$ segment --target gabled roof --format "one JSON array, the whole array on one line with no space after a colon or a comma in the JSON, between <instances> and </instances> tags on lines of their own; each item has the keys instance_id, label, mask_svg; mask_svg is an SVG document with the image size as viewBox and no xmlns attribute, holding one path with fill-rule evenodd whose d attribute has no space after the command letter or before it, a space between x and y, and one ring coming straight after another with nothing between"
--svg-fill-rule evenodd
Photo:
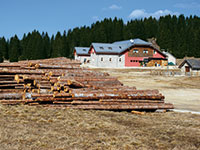
<instances>
[{"instance_id":1,"label":"gabled roof","mask_svg":"<svg viewBox=\"0 0 200 150\"><path fill-rule=\"evenodd\" d=\"M134 46L149 46L155 49L164 56L167 57L167 55L166 55L159 50L154 47L153 47L152 43L147 42L142 40L138 38L137 39L133 39L121 41L119 41L112 43L92 43L91 46L92 47L94 48L96 53L101 54L108 54L106 53L113 54L121 54L130 48ZM89 55L89 52L90 48L86 47L75 47L76 53L79 55Z\"/></svg>"},{"instance_id":2,"label":"gabled roof","mask_svg":"<svg viewBox=\"0 0 200 150\"><path fill-rule=\"evenodd\" d=\"M119 45L124 44L125 44L129 46L136 45L151 45L153 44L142 40L138 38L136 39L132 39L123 41L119 41L112 43L115 44L121 44Z\"/></svg>"},{"instance_id":3,"label":"gabled roof","mask_svg":"<svg viewBox=\"0 0 200 150\"><path fill-rule=\"evenodd\" d=\"M192 59L188 59L184 60L180 65L179 68L180 68L186 63L193 69L195 69L200 70L200 60Z\"/></svg>"},{"instance_id":4,"label":"gabled roof","mask_svg":"<svg viewBox=\"0 0 200 150\"><path fill-rule=\"evenodd\" d=\"M129 45L123 44L113 44L107 43L109 44L105 43L92 43L93 48L95 49L96 53L113 53L117 54L115 53L119 54L121 53L130 47Z\"/></svg>"},{"instance_id":5,"label":"gabled roof","mask_svg":"<svg viewBox=\"0 0 200 150\"><path fill-rule=\"evenodd\" d=\"M98 53L103 53L120 54L124 52L124 51L133 46L150 46L157 50L160 53L164 56L167 57L167 55L166 55L159 50L153 47L152 43L147 42L137 38L138 39L132 39L123 41L119 41L112 43L92 43L91 46L93 46L97 54Z\"/></svg>"},{"instance_id":6,"label":"gabled roof","mask_svg":"<svg viewBox=\"0 0 200 150\"><path fill-rule=\"evenodd\" d=\"M88 47L75 47L75 48L77 55L89 55L89 53L88 53L90 48Z\"/></svg>"}]
</instances>

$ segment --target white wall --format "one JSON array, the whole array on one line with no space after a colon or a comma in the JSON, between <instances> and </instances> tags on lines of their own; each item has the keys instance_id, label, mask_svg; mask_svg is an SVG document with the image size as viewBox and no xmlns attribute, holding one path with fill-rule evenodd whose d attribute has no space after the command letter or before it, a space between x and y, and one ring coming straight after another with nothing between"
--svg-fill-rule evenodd
<instances>
[{"instance_id":1,"label":"white wall","mask_svg":"<svg viewBox=\"0 0 200 150\"><path fill-rule=\"evenodd\" d=\"M176 58L171 54L167 52L162 52L168 56L168 63L172 62L172 63L176 65Z\"/></svg>"},{"instance_id":2,"label":"white wall","mask_svg":"<svg viewBox=\"0 0 200 150\"><path fill-rule=\"evenodd\" d=\"M75 60L78 60L82 63L84 63L85 58L87 63L88 60L90 60L90 56L81 56L75 55Z\"/></svg>"},{"instance_id":3,"label":"white wall","mask_svg":"<svg viewBox=\"0 0 200 150\"><path fill-rule=\"evenodd\" d=\"M190 67L190 71L191 75L195 75L199 76L200 74L200 70L192 70ZM185 67L189 65L186 63L181 67L181 70L184 74L185 72Z\"/></svg>"},{"instance_id":4,"label":"white wall","mask_svg":"<svg viewBox=\"0 0 200 150\"><path fill-rule=\"evenodd\" d=\"M186 63L181 67L181 71L184 72L185 72L185 67L189 65ZM191 72L191 67L190 70Z\"/></svg>"},{"instance_id":5,"label":"white wall","mask_svg":"<svg viewBox=\"0 0 200 150\"><path fill-rule=\"evenodd\" d=\"M91 55L91 63L89 63L93 66L97 67L110 68L125 67L125 55L120 55L122 56L116 55L96 55L96 53L92 54ZM111 58L111 62L110 60ZM120 60L121 58L121 62Z\"/></svg>"},{"instance_id":6,"label":"white wall","mask_svg":"<svg viewBox=\"0 0 200 150\"><path fill-rule=\"evenodd\" d=\"M168 56L168 63L171 62L175 65L176 65L176 58L170 54Z\"/></svg>"}]
</instances>

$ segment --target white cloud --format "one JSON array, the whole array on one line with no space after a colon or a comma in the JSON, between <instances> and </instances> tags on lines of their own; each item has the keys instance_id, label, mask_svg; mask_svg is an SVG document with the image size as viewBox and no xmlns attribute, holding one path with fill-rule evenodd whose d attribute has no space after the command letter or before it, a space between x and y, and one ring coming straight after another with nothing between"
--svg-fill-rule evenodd
<instances>
[{"instance_id":1,"label":"white cloud","mask_svg":"<svg viewBox=\"0 0 200 150\"><path fill-rule=\"evenodd\" d=\"M129 16L129 18L133 19L133 18L137 19L135 18L145 18L145 17L147 18L151 16L154 18L158 19L160 16L165 16L170 14L171 15L179 15L179 13L177 12L173 12L169 10L165 9L167 10L159 10L153 13L149 13L145 11L147 10L143 9L136 9L134 10L133 10Z\"/></svg>"},{"instance_id":2,"label":"white cloud","mask_svg":"<svg viewBox=\"0 0 200 150\"><path fill-rule=\"evenodd\" d=\"M196 9L200 8L200 3L194 2L190 2L192 3L178 3L173 6L177 8L188 9Z\"/></svg>"},{"instance_id":3,"label":"white cloud","mask_svg":"<svg viewBox=\"0 0 200 150\"><path fill-rule=\"evenodd\" d=\"M118 10L122 9L122 7L115 4L111 5L112 6L102 8L103 11L112 10Z\"/></svg>"},{"instance_id":4,"label":"white cloud","mask_svg":"<svg viewBox=\"0 0 200 150\"><path fill-rule=\"evenodd\" d=\"M122 7L115 4L112 5L108 8L111 10L118 10L122 9Z\"/></svg>"}]
</instances>

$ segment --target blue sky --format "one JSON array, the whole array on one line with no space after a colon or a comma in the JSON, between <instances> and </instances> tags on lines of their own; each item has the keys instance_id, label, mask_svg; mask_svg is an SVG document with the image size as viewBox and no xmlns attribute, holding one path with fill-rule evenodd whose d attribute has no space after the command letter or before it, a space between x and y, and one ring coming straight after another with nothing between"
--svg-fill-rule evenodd
<instances>
[{"instance_id":1,"label":"blue sky","mask_svg":"<svg viewBox=\"0 0 200 150\"><path fill-rule=\"evenodd\" d=\"M98 0L0 0L0 37L5 36L7 39L16 34L21 38L23 34L33 31L35 29L41 31L48 32L49 35L56 34L58 30L62 33L65 29L66 30L86 25L90 25L98 20L103 20L104 18L115 17L122 18L125 22L132 19L153 16L157 18L161 16L169 14L174 15L184 14L185 16L194 15L200 16L200 0L167 0L163 1L159 0Z\"/></svg>"}]
</instances>

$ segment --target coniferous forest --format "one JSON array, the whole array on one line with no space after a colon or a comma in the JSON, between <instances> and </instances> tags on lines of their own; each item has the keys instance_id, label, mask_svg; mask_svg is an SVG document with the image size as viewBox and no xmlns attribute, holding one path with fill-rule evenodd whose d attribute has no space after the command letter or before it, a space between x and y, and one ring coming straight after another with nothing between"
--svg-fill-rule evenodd
<instances>
[{"instance_id":1,"label":"coniferous forest","mask_svg":"<svg viewBox=\"0 0 200 150\"><path fill-rule=\"evenodd\" d=\"M122 19L116 19L118 18L110 19L105 19L101 21L98 21L90 26L77 27L72 30L64 31L63 33L57 32L56 35L49 36L48 33L41 33L35 30L30 33L26 34L20 39L15 35L9 39L5 39L2 35L0 41L0 63L5 59L13 62L21 60L41 59L48 58L59 57L63 56L66 57L73 58L73 51L75 46L80 46L89 47L92 42L96 42L111 43L115 41L125 40L129 39L140 38L146 40L153 37L157 39L157 42L160 47L171 53L178 58L182 58L186 56L190 57L192 56L196 57L200 57L200 18L197 16L184 17L183 15L178 16L172 16L168 15L157 19L150 17L150 18L131 20L125 24Z\"/></svg>"}]
</instances>

